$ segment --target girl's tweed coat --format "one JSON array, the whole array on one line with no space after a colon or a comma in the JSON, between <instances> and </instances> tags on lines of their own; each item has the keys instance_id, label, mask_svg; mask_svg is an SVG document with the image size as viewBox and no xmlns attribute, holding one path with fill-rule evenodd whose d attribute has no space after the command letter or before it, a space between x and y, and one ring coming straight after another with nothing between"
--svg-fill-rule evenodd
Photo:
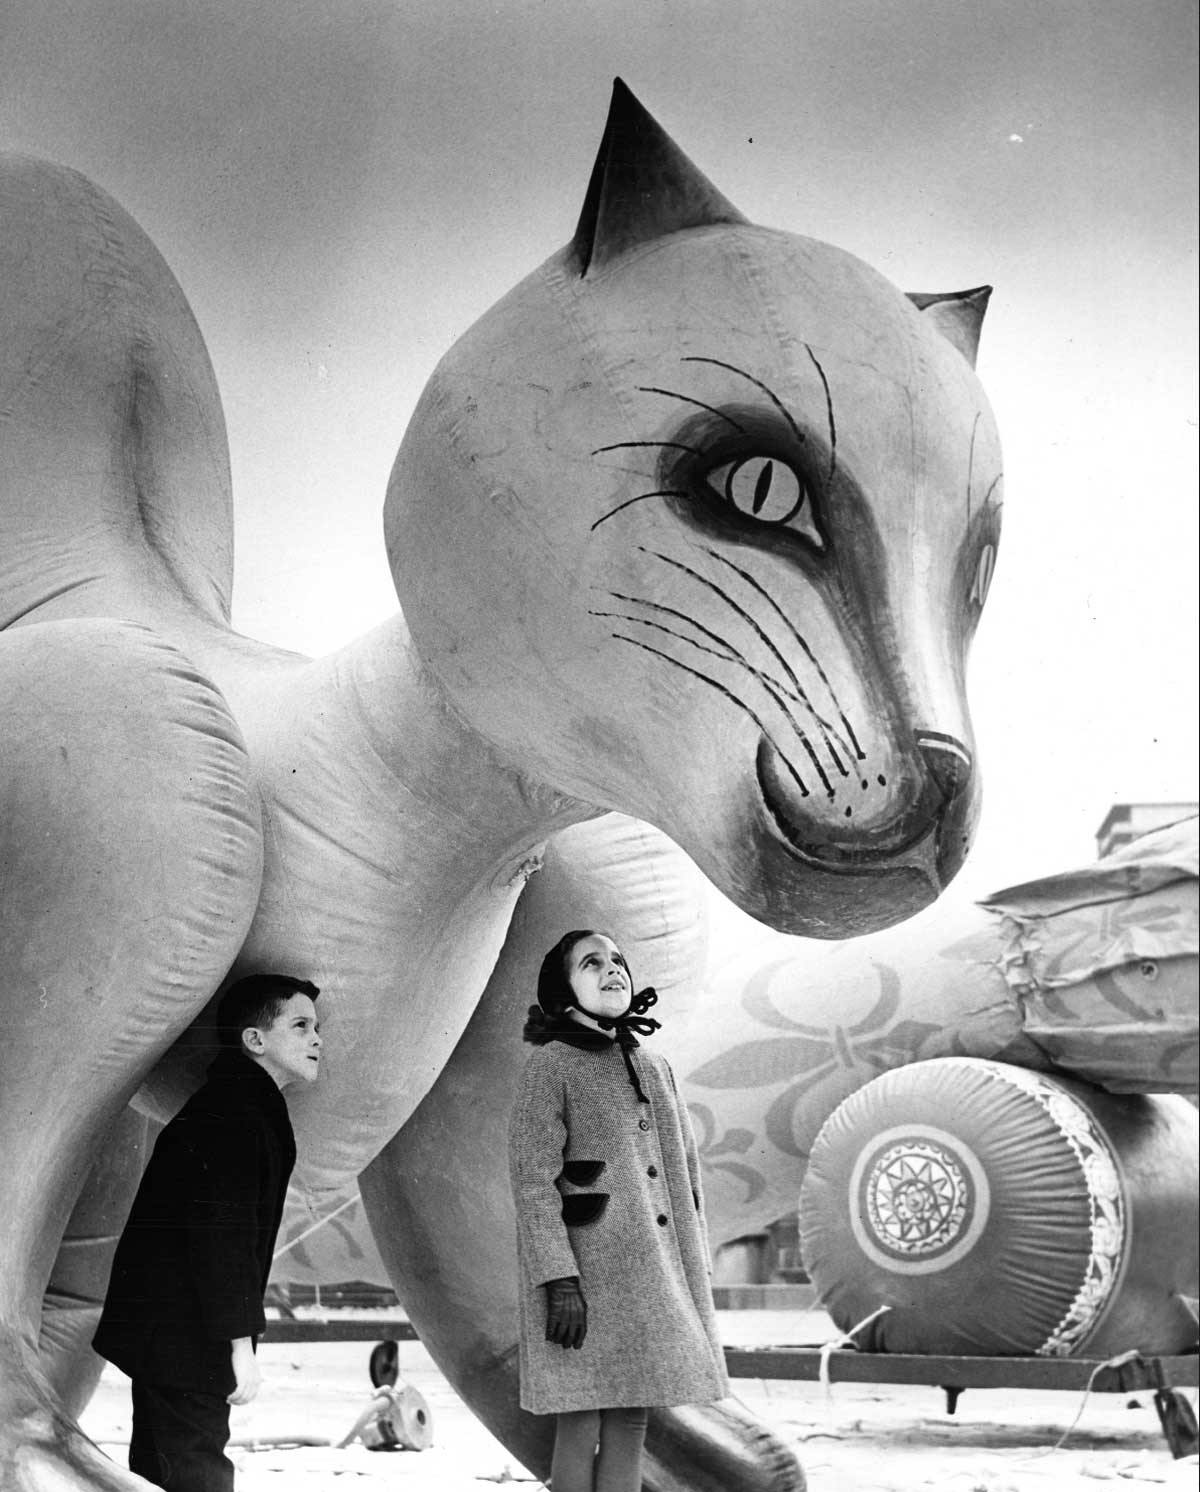
<instances>
[{"instance_id":1,"label":"girl's tweed coat","mask_svg":"<svg viewBox=\"0 0 1200 1492\"><path fill-rule=\"evenodd\" d=\"M667 1406L715 1400L729 1391L712 1303L709 1256L702 1212L698 1158L691 1127L667 1061L637 1046L629 1055L649 1104L639 1103L616 1041L584 1037L587 1047L556 1040L537 1048L530 1057L513 1115L510 1137L511 1173L516 1204L521 1293L520 1381L522 1407L538 1414L617 1406ZM580 1279L588 1310L587 1339L578 1351L545 1341L545 1281L575 1275Z\"/></svg>"}]
</instances>

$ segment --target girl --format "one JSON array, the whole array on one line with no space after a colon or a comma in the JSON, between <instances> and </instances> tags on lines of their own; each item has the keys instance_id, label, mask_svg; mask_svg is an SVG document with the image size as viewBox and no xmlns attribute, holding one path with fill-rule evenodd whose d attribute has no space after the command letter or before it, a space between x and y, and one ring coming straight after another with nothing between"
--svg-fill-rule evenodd
<instances>
[{"instance_id":1,"label":"girl","mask_svg":"<svg viewBox=\"0 0 1200 1492\"><path fill-rule=\"evenodd\" d=\"M635 996L627 963L611 937L591 931L572 931L545 956L523 1034L533 1045L511 1122L511 1173L516 1204L521 1292L521 1406L535 1414L557 1414L551 1485L555 1492L639 1492L647 1408L716 1400L728 1392L723 1353L717 1338L695 1141L667 1061L642 1049L635 1034L650 1035L660 1024L644 1014L658 999L651 988Z\"/></svg>"}]
</instances>

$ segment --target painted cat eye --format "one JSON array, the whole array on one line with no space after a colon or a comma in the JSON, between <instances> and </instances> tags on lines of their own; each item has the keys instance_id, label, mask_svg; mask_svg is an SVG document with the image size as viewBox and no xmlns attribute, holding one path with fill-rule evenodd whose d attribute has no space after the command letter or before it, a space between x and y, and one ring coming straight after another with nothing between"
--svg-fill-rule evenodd
<instances>
[{"instance_id":1,"label":"painted cat eye","mask_svg":"<svg viewBox=\"0 0 1200 1492\"><path fill-rule=\"evenodd\" d=\"M790 525L819 549L824 549L824 541L811 516L811 501L806 482L788 463L777 457L755 454L719 464L708 472L705 481L742 516L770 526Z\"/></svg>"}]
</instances>

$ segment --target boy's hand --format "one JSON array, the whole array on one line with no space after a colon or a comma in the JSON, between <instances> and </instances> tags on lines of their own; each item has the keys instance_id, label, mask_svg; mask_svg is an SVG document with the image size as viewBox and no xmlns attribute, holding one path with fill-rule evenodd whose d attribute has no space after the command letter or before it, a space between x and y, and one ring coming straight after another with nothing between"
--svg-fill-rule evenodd
<instances>
[{"instance_id":1,"label":"boy's hand","mask_svg":"<svg viewBox=\"0 0 1200 1492\"><path fill-rule=\"evenodd\" d=\"M254 1352L252 1338L233 1339L232 1346L232 1365L236 1385L234 1391L227 1396L227 1402L235 1406L246 1405L254 1399L263 1381L262 1375Z\"/></svg>"}]
</instances>

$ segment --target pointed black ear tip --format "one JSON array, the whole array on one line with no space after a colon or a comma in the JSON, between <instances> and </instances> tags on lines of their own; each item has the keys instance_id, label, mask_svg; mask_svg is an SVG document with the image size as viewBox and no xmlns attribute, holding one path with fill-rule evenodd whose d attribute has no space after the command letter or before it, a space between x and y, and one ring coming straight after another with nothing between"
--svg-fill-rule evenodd
<instances>
[{"instance_id":1,"label":"pointed black ear tip","mask_svg":"<svg viewBox=\"0 0 1200 1492\"><path fill-rule=\"evenodd\" d=\"M611 104L571 247L578 274L582 277L633 247L684 229L721 224L744 224L746 219L697 168L620 78L614 78Z\"/></svg>"},{"instance_id":2,"label":"pointed black ear tip","mask_svg":"<svg viewBox=\"0 0 1200 1492\"><path fill-rule=\"evenodd\" d=\"M985 309L993 292L992 285L983 285L962 291L936 293L908 292L908 299L920 310L939 304L951 302L967 304L980 310Z\"/></svg>"},{"instance_id":3,"label":"pointed black ear tip","mask_svg":"<svg viewBox=\"0 0 1200 1492\"><path fill-rule=\"evenodd\" d=\"M984 285L963 291L937 294L909 293L907 298L922 313L928 312L932 323L942 335L958 349L973 367L975 366L982 324L992 290L992 286Z\"/></svg>"},{"instance_id":4,"label":"pointed black ear tip","mask_svg":"<svg viewBox=\"0 0 1200 1492\"><path fill-rule=\"evenodd\" d=\"M649 111L633 91L620 76L616 76L613 80L608 114L610 122L615 118L636 120L640 118L653 119Z\"/></svg>"}]
</instances>

